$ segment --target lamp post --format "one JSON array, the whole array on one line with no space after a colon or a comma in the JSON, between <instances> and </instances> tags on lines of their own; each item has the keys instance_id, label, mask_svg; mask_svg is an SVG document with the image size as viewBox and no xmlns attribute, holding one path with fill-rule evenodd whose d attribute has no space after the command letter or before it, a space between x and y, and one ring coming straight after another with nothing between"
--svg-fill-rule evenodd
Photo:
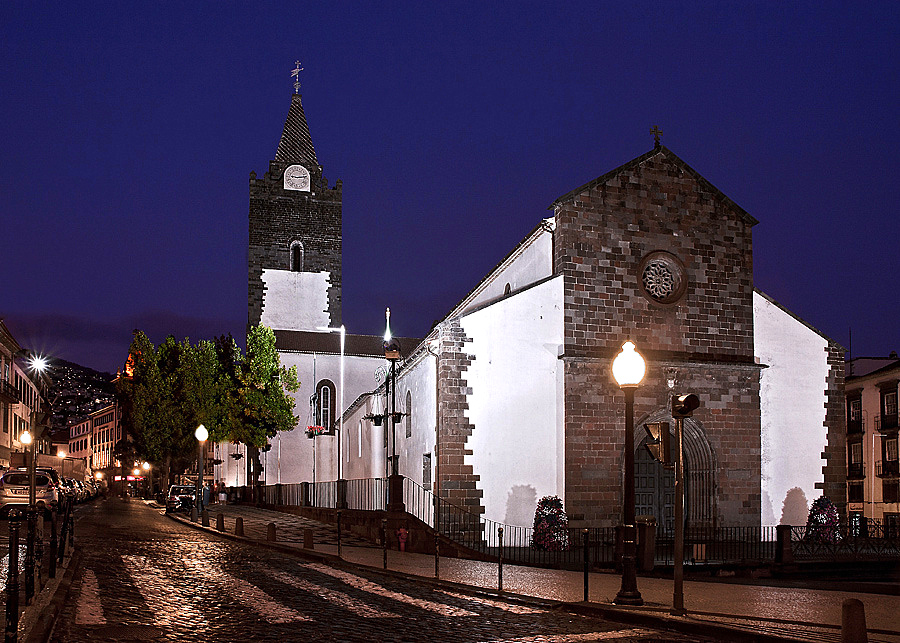
<instances>
[{"instance_id":1,"label":"lamp post","mask_svg":"<svg viewBox=\"0 0 900 643\"><path fill-rule=\"evenodd\" d=\"M337 328L323 327L318 327L319 331L331 332L340 334L340 378L339 401L339 426L336 430L337 434L337 468L336 475L338 480L342 480L341 459L341 443L343 426L344 404L344 384L345 344L346 332L344 324ZM280 456L279 458L279 467L280 465Z\"/></svg>"},{"instance_id":2,"label":"lamp post","mask_svg":"<svg viewBox=\"0 0 900 643\"><path fill-rule=\"evenodd\" d=\"M196 499L195 504L198 517L202 510L202 490L203 466L203 460L205 443L208 438L208 430L201 423L195 431L195 437L198 441L198 473L196 485Z\"/></svg>"},{"instance_id":3,"label":"lamp post","mask_svg":"<svg viewBox=\"0 0 900 643\"><path fill-rule=\"evenodd\" d=\"M623 536L624 540L621 588L614 600L615 604L642 605L643 601L636 582L636 539L635 506L634 451L634 424L633 411L635 390L643 379L646 369L645 361L636 350L633 342L627 340L613 362L612 367L613 376L625 395L625 434L623 502Z\"/></svg>"},{"instance_id":4,"label":"lamp post","mask_svg":"<svg viewBox=\"0 0 900 643\"><path fill-rule=\"evenodd\" d=\"M63 477L65 477L66 452L61 449L57 450L57 456L61 462L61 472Z\"/></svg>"},{"instance_id":5,"label":"lamp post","mask_svg":"<svg viewBox=\"0 0 900 643\"><path fill-rule=\"evenodd\" d=\"M147 483L145 486L149 493L149 496L152 498L154 494L154 490L152 474L150 472L151 466L148 461L144 461L141 466L147 479Z\"/></svg>"},{"instance_id":6,"label":"lamp post","mask_svg":"<svg viewBox=\"0 0 900 643\"><path fill-rule=\"evenodd\" d=\"M26 447L28 454L27 468L29 479L29 506L33 506L36 500L35 477L35 452L36 446L30 431L26 430L20 436L19 440Z\"/></svg>"},{"instance_id":7,"label":"lamp post","mask_svg":"<svg viewBox=\"0 0 900 643\"><path fill-rule=\"evenodd\" d=\"M386 414L386 428L390 427L391 446L390 467L390 475L395 476L399 474L398 457L396 453L396 433L395 429L396 407L396 363L400 356L400 345L398 340L392 336L389 323L390 317L390 309L386 308L386 328L383 345L386 359L390 361L391 367L389 378L390 386L390 412Z\"/></svg>"}]
</instances>

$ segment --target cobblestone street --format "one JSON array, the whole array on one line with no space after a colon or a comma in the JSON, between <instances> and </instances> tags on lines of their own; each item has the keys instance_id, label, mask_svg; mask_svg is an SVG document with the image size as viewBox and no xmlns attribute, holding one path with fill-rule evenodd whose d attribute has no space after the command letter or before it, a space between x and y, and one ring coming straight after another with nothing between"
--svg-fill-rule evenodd
<instances>
[{"instance_id":1,"label":"cobblestone street","mask_svg":"<svg viewBox=\"0 0 900 643\"><path fill-rule=\"evenodd\" d=\"M83 641L217 641L262 640L295 641L529 641L542 642L597 641L703 641L707 639L618 624L553 609L503 602L488 597L472 596L408 580L349 569L339 569L224 540L171 521L140 501L123 502L113 498L84 507L77 518L76 537L84 558L51 639L60 643Z\"/></svg>"}]
</instances>

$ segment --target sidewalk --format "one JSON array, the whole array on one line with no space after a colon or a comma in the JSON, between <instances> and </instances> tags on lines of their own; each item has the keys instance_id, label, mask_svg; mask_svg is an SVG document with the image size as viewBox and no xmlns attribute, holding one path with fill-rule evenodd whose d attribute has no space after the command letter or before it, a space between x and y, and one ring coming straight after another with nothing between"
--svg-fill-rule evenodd
<instances>
[{"instance_id":1,"label":"sidewalk","mask_svg":"<svg viewBox=\"0 0 900 643\"><path fill-rule=\"evenodd\" d=\"M841 641L842 602L848 598L857 598L864 603L870 642L900 642L900 597L819 589L804 589L696 581L684 581L684 602L689 614L681 617L669 615L674 587L671 579L638 577L638 587L646 604L640 607L622 607L611 604L621 585L621 576L612 573L594 572L589 574L589 602L583 602L583 574L579 572L503 565L503 594L511 598L524 598L566 603L569 608L616 620L670 628L729 640L742 639L805 641ZM336 527L289 514L247 506L214 504L209 507L210 531L215 532L216 514L223 513L227 537L234 538L235 517L243 518L245 540L302 555L322 557L338 563ZM439 568L441 581L459 584L475 590L497 593L498 564L441 557ZM388 572L435 579L435 556L388 550ZM382 570L384 553L381 548L344 533L342 537L341 561ZM268 523L275 523L277 543L266 543ZM312 550L303 548L304 532L312 529L314 546ZM183 514L169 514L177 520L202 529Z\"/></svg>"}]
</instances>

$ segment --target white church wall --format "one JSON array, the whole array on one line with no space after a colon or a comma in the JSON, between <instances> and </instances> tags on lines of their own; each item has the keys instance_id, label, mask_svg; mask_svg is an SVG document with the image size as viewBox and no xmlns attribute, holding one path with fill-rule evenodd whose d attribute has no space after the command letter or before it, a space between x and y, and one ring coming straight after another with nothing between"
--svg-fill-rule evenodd
<instances>
[{"instance_id":1,"label":"white church wall","mask_svg":"<svg viewBox=\"0 0 900 643\"><path fill-rule=\"evenodd\" d=\"M827 377L829 370L827 362L827 339L758 292L754 292L754 333L755 355L766 368L762 369L760 382L762 483L761 525L779 524L788 493L795 488L801 488L808 506L820 495L815 483L823 481L821 454L826 446L825 410ZM789 505L798 502L799 494L791 494Z\"/></svg>"},{"instance_id":2,"label":"white church wall","mask_svg":"<svg viewBox=\"0 0 900 643\"><path fill-rule=\"evenodd\" d=\"M397 425L397 451L400 456L399 463L400 473L421 486L425 478L423 462L426 455L430 455L429 480L434 481L434 469L436 462L435 443L437 414L436 385L436 357L428 353L407 368L404 368L397 381L397 408L412 415L403 417L401 423ZM407 421L410 421L410 436L407 437ZM412 406L407 408L407 392Z\"/></svg>"},{"instance_id":3,"label":"white church wall","mask_svg":"<svg viewBox=\"0 0 900 643\"><path fill-rule=\"evenodd\" d=\"M469 301L465 302L464 310L470 310L485 303L503 297L507 283L512 292L550 276L552 272L552 234L543 230L537 230L530 240L526 240L496 272L488 277Z\"/></svg>"},{"instance_id":4,"label":"white church wall","mask_svg":"<svg viewBox=\"0 0 900 643\"><path fill-rule=\"evenodd\" d=\"M262 273L264 296L260 325L279 330L308 330L330 326L328 294L330 283L330 272L298 272L270 269L264 269Z\"/></svg>"},{"instance_id":5,"label":"white church wall","mask_svg":"<svg viewBox=\"0 0 900 643\"><path fill-rule=\"evenodd\" d=\"M332 436L321 436L311 439L306 436L306 427L315 423L310 410L310 398L314 394L316 383L323 379L330 379L335 385L335 417L340 415L340 355L281 352L279 356L283 365L287 367L296 366L300 387L293 395L295 402L294 414L299 418L298 425L293 431L280 433L272 442L272 448L266 457L269 465L264 474L267 484L309 481L320 481L336 479L337 467L336 438ZM376 388L375 371L385 360L371 357L345 356L344 405L349 406L362 394ZM315 452L315 473L313 469L313 456Z\"/></svg>"},{"instance_id":6,"label":"white church wall","mask_svg":"<svg viewBox=\"0 0 900 643\"><path fill-rule=\"evenodd\" d=\"M463 317L460 323L470 341L464 349L475 357L464 376L470 389L467 417L475 425L467 447L473 451L466 459L480 479L486 518L512 525L531 526L537 501L544 495L564 495L561 440L564 397L558 357L563 340L563 280L560 276Z\"/></svg>"},{"instance_id":7,"label":"white church wall","mask_svg":"<svg viewBox=\"0 0 900 643\"><path fill-rule=\"evenodd\" d=\"M383 395L367 395L363 403L345 417L346 436L343 471L344 477L349 480L372 478L381 478L386 476L386 450L384 446L384 426L375 426L371 420L363 419L368 415L384 414Z\"/></svg>"}]
</instances>

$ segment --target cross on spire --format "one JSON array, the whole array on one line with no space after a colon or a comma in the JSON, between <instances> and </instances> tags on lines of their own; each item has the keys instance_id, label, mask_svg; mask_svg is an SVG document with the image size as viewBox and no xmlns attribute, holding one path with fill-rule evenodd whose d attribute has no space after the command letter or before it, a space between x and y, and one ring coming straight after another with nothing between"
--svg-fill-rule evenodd
<instances>
[{"instance_id":1,"label":"cross on spire","mask_svg":"<svg viewBox=\"0 0 900 643\"><path fill-rule=\"evenodd\" d=\"M299 65L301 64L298 59L295 63L295 69L291 71L291 75L294 79L294 88L295 94L299 93L300 84L299 77L299 72L304 69Z\"/></svg>"},{"instance_id":2,"label":"cross on spire","mask_svg":"<svg viewBox=\"0 0 900 643\"><path fill-rule=\"evenodd\" d=\"M660 147L660 138L663 133L656 124L651 128L650 132L654 137L655 147Z\"/></svg>"}]
</instances>

